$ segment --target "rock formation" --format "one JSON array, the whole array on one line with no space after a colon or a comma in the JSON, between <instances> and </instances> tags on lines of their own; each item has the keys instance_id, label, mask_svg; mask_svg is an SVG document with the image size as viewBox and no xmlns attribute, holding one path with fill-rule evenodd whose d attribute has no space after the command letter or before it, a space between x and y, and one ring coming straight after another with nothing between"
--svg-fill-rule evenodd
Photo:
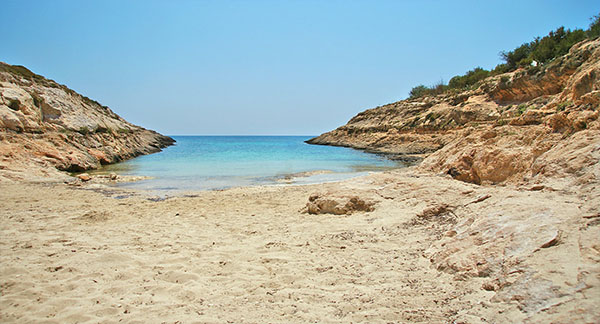
<instances>
[{"instance_id":1,"label":"rock formation","mask_svg":"<svg viewBox=\"0 0 600 324\"><path fill-rule=\"evenodd\" d=\"M349 215L357 211L369 212L374 210L375 201L372 199L367 199L360 197L355 193L343 194L339 192L334 193L315 193L310 196L304 211L310 214L324 214L345 215Z\"/></svg>"},{"instance_id":2,"label":"rock formation","mask_svg":"<svg viewBox=\"0 0 600 324\"><path fill-rule=\"evenodd\" d=\"M582 168L597 168L597 152L600 141L599 107L600 103L600 39L580 42L573 46L568 54L541 66L522 68L512 72L491 77L480 82L477 88L460 92L450 92L436 96L404 100L361 112L345 125L312 139L307 143L351 147L379 153L394 154L397 158L411 161L422 160L420 168L440 173L447 173L460 180L478 184L489 183L515 182L552 175L559 175L565 172L575 174ZM577 150L577 165L568 165L571 161L558 161L555 154L559 147Z\"/></svg>"},{"instance_id":3,"label":"rock formation","mask_svg":"<svg viewBox=\"0 0 600 324\"><path fill-rule=\"evenodd\" d=\"M380 188L375 190L395 208L400 219L413 205L423 208L405 225L416 231L424 227L433 236L423 254L438 271L453 275L455 282L478 286L483 297L477 309L463 311L453 317L455 323L521 322L557 322L589 323L598 321L597 303L599 299L600 197L600 39L575 44L568 54L541 66L525 68L483 80L476 89L402 101L364 111L353 118L345 125L308 141L313 144L336 145L395 155L402 159L422 162L402 175L379 182ZM504 309L508 304L517 305L518 310L509 312ZM460 181L447 182L450 177ZM445 182L448 188L439 188Z\"/></svg>"},{"instance_id":4,"label":"rock formation","mask_svg":"<svg viewBox=\"0 0 600 324\"><path fill-rule=\"evenodd\" d=\"M103 164L113 163L144 154L156 152L174 143L173 139L127 122L105 106L53 81L36 74L21 66L16 66L0 63L0 170L5 177L19 178L25 173L37 173L42 176L56 169L71 172L82 171L96 168Z\"/></svg>"}]
</instances>

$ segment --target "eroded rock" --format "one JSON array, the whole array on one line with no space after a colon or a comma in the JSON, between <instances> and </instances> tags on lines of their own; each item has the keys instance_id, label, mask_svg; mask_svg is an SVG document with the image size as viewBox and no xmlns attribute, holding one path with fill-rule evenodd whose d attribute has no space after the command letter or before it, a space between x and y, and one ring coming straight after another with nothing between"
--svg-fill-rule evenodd
<instances>
[{"instance_id":1,"label":"eroded rock","mask_svg":"<svg viewBox=\"0 0 600 324\"><path fill-rule=\"evenodd\" d=\"M113 163L140 155L157 152L161 149L174 143L173 139L129 123L101 104L77 93L63 85L35 74L22 67L0 63L0 157L10 158L11 162L7 167L14 170L26 169L43 173L51 166L63 171L78 172L96 168L103 164Z\"/></svg>"},{"instance_id":2,"label":"eroded rock","mask_svg":"<svg viewBox=\"0 0 600 324\"><path fill-rule=\"evenodd\" d=\"M358 211L370 212L374 210L375 201L367 198L362 198L355 195L350 195L326 193L314 193L309 197L309 201L306 206L306 211L310 214L321 214L348 215Z\"/></svg>"},{"instance_id":3,"label":"eroded rock","mask_svg":"<svg viewBox=\"0 0 600 324\"><path fill-rule=\"evenodd\" d=\"M405 100L366 110L353 117L347 124L307 141L313 144L342 146L389 154L425 158L419 166L424 170L448 174L458 180L478 184L492 184L527 181L533 176L540 175L538 158L558 144L568 143L574 139L569 137L580 132L600 132L598 104L600 100L600 39L583 41L573 46L568 54L536 68L524 68L483 80L479 88L455 94L448 93Z\"/></svg>"},{"instance_id":4,"label":"eroded rock","mask_svg":"<svg viewBox=\"0 0 600 324\"><path fill-rule=\"evenodd\" d=\"M77 178L81 180L82 181L86 182L92 180L92 178L89 174L85 173L84 173L77 175Z\"/></svg>"}]
</instances>

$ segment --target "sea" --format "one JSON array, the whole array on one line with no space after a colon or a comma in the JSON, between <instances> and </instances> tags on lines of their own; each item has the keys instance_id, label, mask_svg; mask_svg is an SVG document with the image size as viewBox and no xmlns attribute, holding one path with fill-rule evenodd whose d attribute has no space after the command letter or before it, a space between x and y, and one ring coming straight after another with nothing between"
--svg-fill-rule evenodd
<instances>
[{"instance_id":1,"label":"sea","mask_svg":"<svg viewBox=\"0 0 600 324\"><path fill-rule=\"evenodd\" d=\"M123 162L103 167L98 173L114 172L121 175L152 177L146 180L119 184L118 186L136 189L144 189L161 192L204 190L214 190L245 186L268 185L309 184L338 181L366 174L370 172L386 170L401 167L400 163L389 159L382 155L372 154L349 148L305 144L312 136L171 136L176 140L176 144L166 148L161 152L142 156Z\"/></svg>"}]
</instances>

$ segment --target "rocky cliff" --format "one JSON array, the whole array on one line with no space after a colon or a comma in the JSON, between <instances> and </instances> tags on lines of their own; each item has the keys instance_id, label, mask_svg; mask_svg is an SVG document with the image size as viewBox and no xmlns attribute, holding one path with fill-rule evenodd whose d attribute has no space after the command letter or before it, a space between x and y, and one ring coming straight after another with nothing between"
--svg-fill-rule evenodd
<instances>
[{"instance_id":1,"label":"rocky cliff","mask_svg":"<svg viewBox=\"0 0 600 324\"><path fill-rule=\"evenodd\" d=\"M356 201L375 200L374 210L390 203L397 218L413 213L414 221L405 225L413 231L423 229L432 234L422 255L428 259L431 267L453 276L455 285L468 284L479 294L477 305L465 308L449 320L456 323L598 323L597 303L600 297L600 130L599 112L600 100L600 40L582 42L573 46L568 54L541 66L525 68L483 80L475 89L436 96L405 100L361 112L345 125L308 141L314 144L346 146L375 152L392 154L403 160L421 161L415 168L394 171L397 176L375 175L383 180L371 180L377 187L368 191L352 188L343 194L346 200L341 200L338 192L311 195L307 207L320 212L336 213L330 206L352 207L349 196ZM422 211L415 214L404 208L423 205Z\"/></svg>"},{"instance_id":2,"label":"rocky cliff","mask_svg":"<svg viewBox=\"0 0 600 324\"><path fill-rule=\"evenodd\" d=\"M397 158L411 161L422 160L419 167L430 171L447 173L457 179L478 184L527 181L549 176L561 177L568 173L583 178L579 181L587 182L600 176L598 165L600 146L600 123L599 119L600 93L600 39L584 41L573 46L568 54L543 65L523 68L483 80L476 88L460 92L450 92L436 96L404 100L361 112L345 125L312 139L307 143L351 147L381 153L394 154Z\"/></svg>"},{"instance_id":3,"label":"rocky cliff","mask_svg":"<svg viewBox=\"0 0 600 324\"><path fill-rule=\"evenodd\" d=\"M0 172L6 178L22 178L25 170L28 174L47 175L57 170L68 171L82 171L96 168L103 164L114 163L140 155L156 152L174 143L173 139L127 122L105 106L53 81L36 74L21 66L13 66L0 62Z\"/></svg>"}]
</instances>

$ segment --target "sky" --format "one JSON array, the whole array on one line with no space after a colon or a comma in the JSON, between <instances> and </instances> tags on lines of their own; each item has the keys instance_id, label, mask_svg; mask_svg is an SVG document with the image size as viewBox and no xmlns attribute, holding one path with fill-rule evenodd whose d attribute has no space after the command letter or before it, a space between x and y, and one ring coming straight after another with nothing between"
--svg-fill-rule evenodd
<instances>
[{"instance_id":1,"label":"sky","mask_svg":"<svg viewBox=\"0 0 600 324\"><path fill-rule=\"evenodd\" d=\"M3 35L0 45L0 61L29 68L107 106L130 122L171 135L317 135L342 125L360 111L406 98L411 88L420 84L431 85L479 66L489 70L501 62L499 52L512 49L561 26L587 29L591 17L600 13L600 2L596 1L510 1L400 1L309 1L173 1L3 0L0 25Z\"/></svg>"}]
</instances>

